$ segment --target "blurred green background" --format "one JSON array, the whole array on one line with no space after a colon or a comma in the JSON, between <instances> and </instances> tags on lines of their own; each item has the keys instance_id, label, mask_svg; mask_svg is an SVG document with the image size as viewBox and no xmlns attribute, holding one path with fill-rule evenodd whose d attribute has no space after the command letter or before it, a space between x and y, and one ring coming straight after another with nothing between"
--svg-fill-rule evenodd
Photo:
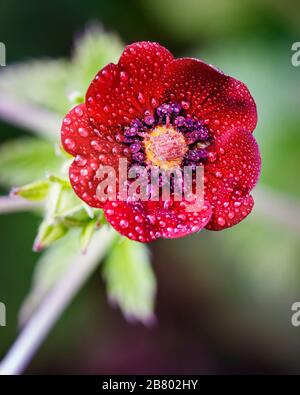
<instances>
[{"instance_id":1,"label":"blurred green background","mask_svg":"<svg viewBox=\"0 0 300 395\"><path fill-rule=\"evenodd\" d=\"M300 189L299 179L300 159L300 67L292 67L292 42L300 41L300 3L296 1L265 0L261 1L210 0L113 0L57 1L50 2L5 0L0 3L0 41L7 45L7 64L37 58L69 57L74 39L90 23L101 23L106 30L116 33L126 43L142 40L155 40L166 46L177 56L194 56L216 65L225 72L245 82L256 100L260 120L254 134L260 146L263 164L261 179L256 192L256 205L252 214L238 226L219 233L206 231L178 240L160 240L151 245L152 262L158 279L158 293L156 301L157 324L150 328L127 323L119 311L107 303L104 283L99 273L95 274L74 300L32 362L26 373L168 374L233 373L300 373L300 329L291 325L291 303L300 300ZM38 215L20 214L0 216L0 301L7 304L7 327L0 329L0 358L4 355L17 333L18 312L31 283L31 278L38 255L30 252L39 222ZM4 141L28 133L0 121L0 140Z\"/></svg>"}]
</instances>

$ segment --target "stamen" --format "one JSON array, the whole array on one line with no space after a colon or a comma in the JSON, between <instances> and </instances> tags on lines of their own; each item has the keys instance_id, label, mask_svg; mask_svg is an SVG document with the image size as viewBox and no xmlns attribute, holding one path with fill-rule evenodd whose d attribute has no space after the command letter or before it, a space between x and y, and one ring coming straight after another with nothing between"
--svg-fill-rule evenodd
<instances>
[{"instance_id":1,"label":"stamen","mask_svg":"<svg viewBox=\"0 0 300 395\"><path fill-rule=\"evenodd\" d=\"M196 170L197 166L207 160L208 154L206 149L210 144L210 135L208 129L204 123L185 114L185 110L180 103L165 103L157 107L153 115L150 111L146 111L143 119L134 119L129 126L124 128L124 134L122 142L129 145L126 152L131 152L132 158L132 166L149 164L147 165L158 166L161 170L166 171L177 169L182 172L181 165L187 165Z\"/></svg>"}]
</instances>

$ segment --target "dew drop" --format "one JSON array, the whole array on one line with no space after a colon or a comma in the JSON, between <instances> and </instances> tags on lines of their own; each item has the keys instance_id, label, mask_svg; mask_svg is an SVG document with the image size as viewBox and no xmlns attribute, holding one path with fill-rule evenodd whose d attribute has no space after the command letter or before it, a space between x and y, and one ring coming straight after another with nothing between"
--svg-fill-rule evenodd
<instances>
[{"instance_id":1,"label":"dew drop","mask_svg":"<svg viewBox=\"0 0 300 395\"><path fill-rule=\"evenodd\" d=\"M76 107L75 110L75 112L78 117L82 117L83 115L83 111L80 107Z\"/></svg>"},{"instance_id":2,"label":"dew drop","mask_svg":"<svg viewBox=\"0 0 300 395\"><path fill-rule=\"evenodd\" d=\"M187 101L182 101L181 103L182 107L184 110L188 110L190 106L190 103Z\"/></svg>"},{"instance_id":3,"label":"dew drop","mask_svg":"<svg viewBox=\"0 0 300 395\"><path fill-rule=\"evenodd\" d=\"M121 71L120 74L120 78L122 81L126 81L128 79L128 75L126 71Z\"/></svg>"},{"instance_id":4,"label":"dew drop","mask_svg":"<svg viewBox=\"0 0 300 395\"><path fill-rule=\"evenodd\" d=\"M102 147L97 140L92 140L90 144L92 148L93 148L97 151L101 151Z\"/></svg>"},{"instance_id":5,"label":"dew drop","mask_svg":"<svg viewBox=\"0 0 300 395\"><path fill-rule=\"evenodd\" d=\"M66 125L70 125L71 123L71 119L68 117L66 117L63 122L65 126Z\"/></svg>"},{"instance_id":6,"label":"dew drop","mask_svg":"<svg viewBox=\"0 0 300 395\"><path fill-rule=\"evenodd\" d=\"M88 136L88 132L86 128L79 127L81 128L78 129L78 133L79 133L81 137L86 137Z\"/></svg>"},{"instance_id":7,"label":"dew drop","mask_svg":"<svg viewBox=\"0 0 300 395\"><path fill-rule=\"evenodd\" d=\"M143 94L144 93L139 92L138 95L138 97L137 98L140 104L144 104L145 102L145 98Z\"/></svg>"},{"instance_id":8,"label":"dew drop","mask_svg":"<svg viewBox=\"0 0 300 395\"><path fill-rule=\"evenodd\" d=\"M156 219L154 215L147 215L147 217L146 217L148 222L152 225L154 225L156 223Z\"/></svg>"},{"instance_id":9,"label":"dew drop","mask_svg":"<svg viewBox=\"0 0 300 395\"><path fill-rule=\"evenodd\" d=\"M225 219L222 217L218 217L217 222L220 226L224 226L226 223Z\"/></svg>"},{"instance_id":10,"label":"dew drop","mask_svg":"<svg viewBox=\"0 0 300 395\"><path fill-rule=\"evenodd\" d=\"M81 156L82 155L77 155L75 158L75 162L76 162L78 166L85 166L87 162L87 159Z\"/></svg>"},{"instance_id":11,"label":"dew drop","mask_svg":"<svg viewBox=\"0 0 300 395\"><path fill-rule=\"evenodd\" d=\"M121 228L125 229L128 228L129 224L129 222L128 221L123 219L123 220L120 221L120 224Z\"/></svg>"},{"instance_id":12,"label":"dew drop","mask_svg":"<svg viewBox=\"0 0 300 395\"><path fill-rule=\"evenodd\" d=\"M142 223L143 222L143 218L141 216L137 215L135 217L135 221L139 223Z\"/></svg>"},{"instance_id":13,"label":"dew drop","mask_svg":"<svg viewBox=\"0 0 300 395\"><path fill-rule=\"evenodd\" d=\"M76 144L75 145L75 141L73 139L67 138L66 140L65 138L65 142L64 140L66 146L67 146L68 149L74 149Z\"/></svg>"},{"instance_id":14,"label":"dew drop","mask_svg":"<svg viewBox=\"0 0 300 395\"><path fill-rule=\"evenodd\" d=\"M160 227L164 228L166 225L167 224L163 221L159 221L159 223Z\"/></svg>"},{"instance_id":15,"label":"dew drop","mask_svg":"<svg viewBox=\"0 0 300 395\"><path fill-rule=\"evenodd\" d=\"M212 163L215 162L217 158L217 154L214 152L208 152L207 157L208 161Z\"/></svg>"}]
</instances>

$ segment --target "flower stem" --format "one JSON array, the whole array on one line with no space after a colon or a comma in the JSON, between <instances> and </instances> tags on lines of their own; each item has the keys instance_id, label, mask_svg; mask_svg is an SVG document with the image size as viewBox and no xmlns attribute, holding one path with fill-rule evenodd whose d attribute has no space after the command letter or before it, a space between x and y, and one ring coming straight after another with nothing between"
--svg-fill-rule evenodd
<instances>
[{"instance_id":1,"label":"flower stem","mask_svg":"<svg viewBox=\"0 0 300 395\"><path fill-rule=\"evenodd\" d=\"M16 197L2 196L0 196L0 214L6 214L15 212L26 211L31 211L36 208L40 207L40 204L37 202L30 202L24 199Z\"/></svg>"},{"instance_id":2,"label":"flower stem","mask_svg":"<svg viewBox=\"0 0 300 395\"><path fill-rule=\"evenodd\" d=\"M49 139L55 139L59 134L61 121L60 117L56 114L32 104L31 105L9 96L5 94L0 94L0 118L6 121L22 128L30 131Z\"/></svg>"},{"instance_id":3,"label":"flower stem","mask_svg":"<svg viewBox=\"0 0 300 395\"><path fill-rule=\"evenodd\" d=\"M43 341L62 313L73 297L96 268L101 260L105 255L115 238L115 232L110 228L105 226L95 234L86 254L77 257L69 269L58 282L49 293L21 332L19 336L0 364L0 375L10 375L21 374L27 366Z\"/></svg>"}]
</instances>

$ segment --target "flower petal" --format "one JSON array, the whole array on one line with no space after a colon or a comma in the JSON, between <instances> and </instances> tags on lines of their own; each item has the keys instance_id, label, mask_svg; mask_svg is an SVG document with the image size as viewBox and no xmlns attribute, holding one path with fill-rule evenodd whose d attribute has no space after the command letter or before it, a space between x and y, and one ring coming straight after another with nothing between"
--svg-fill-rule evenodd
<instances>
[{"instance_id":1,"label":"flower petal","mask_svg":"<svg viewBox=\"0 0 300 395\"><path fill-rule=\"evenodd\" d=\"M99 158L93 155L87 156L77 156L71 165L69 171L69 176L71 184L73 189L80 199L87 203L90 207L102 208L104 204L99 200L96 194L99 181L97 178L97 171L100 166Z\"/></svg>"},{"instance_id":2,"label":"flower petal","mask_svg":"<svg viewBox=\"0 0 300 395\"><path fill-rule=\"evenodd\" d=\"M85 154L89 153L92 149L90 143L96 136L90 123L88 117L86 113L85 105L81 104L73 108L65 117L62 124L61 129L61 141L62 145L66 152L74 156L78 153Z\"/></svg>"},{"instance_id":3,"label":"flower petal","mask_svg":"<svg viewBox=\"0 0 300 395\"><path fill-rule=\"evenodd\" d=\"M199 60L188 58L184 58L175 60L167 65L162 81L165 87L165 101L172 100L170 101L182 103L185 108L187 113L196 116L200 120L204 120L214 135L222 134L228 130L237 127L244 127L250 131L254 131L257 121L257 115L255 102L245 84L231 77L227 76L213 66L207 64Z\"/></svg>"},{"instance_id":4,"label":"flower petal","mask_svg":"<svg viewBox=\"0 0 300 395\"><path fill-rule=\"evenodd\" d=\"M61 141L65 151L74 156L78 154L87 155L93 153L97 154L102 153L110 153L111 155L113 149L118 152L120 151L118 139L118 135L103 135L92 125L87 114L85 104L80 104L69 111L63 121L61 129Z\"/></svg>"},{"instance_id":5,"label":"flower petal","mask_svg":"<svg viewBox=\"0 0 300 395\"><path fill-rule=\"evenodd\" d=\"M119 161L120 158L126 158L130 165L131 159L129 150L125 151L122 144L118 140L118 133L112 137L110 134L102 134L92 126L83 103L70 111L65 118L62 126L61 137L62 145L66 151L76 157L70 167L69 172L70 181L73 188L77 195L89 205L93 207L102 207L104 202L100 202L96 195L97 187L101 181L97 173L100 166L108 166L115 171L116 177L118 177Z\"/></svg>"},{"instance_id":6,"label":"flower petal","mask_svg":"<svg viewBox=\"0 0 300 395\"><path fill-rule=\"evenodd\" d=\"M182 201L182 202L175 201L161 202L147 201L145 202L128 203L126 202L108 202L105 206L104 210L107 221L121 234L133 240L144 242L149 242L161 237L168 238L178 238L200 231L208 222L211 216L211 209L209 204L205 203L202 208L202 210L189 212L187 208L190 203Z\"/></svg>"},{"instance_id":7,"label":"flower petal","mask_svg":"<svg viewBox=\"0 0 300 395\"><path fill-rule=\"evenodd\" d=\"M86 103L89 115L93 123L103 130L105 130L109 127L120 125L125 125L134 118L143 116L144 112L151 109L159 104L159 100L163 91L163 87L160 82L161 76L167 64L173 60L173 56L168 50L156 43L146 42L139 42L126 47L117 65L110 64L100 71L98 73L88 89L86 96Z\"/></svg>"},{"instance_id":8,"label":"flower petal","mask_svg":"<svg viewBox=\"0 0 300 395\"><path fill-rule=\"evenodd\" d=\"M237 129L226 133L217 138L214 145L210 147L209 159L212 160L205 165L205 197L210 203L212 207L213 213L212 217L206 228L212 230L221 230L232 226L238 223L251 212L253 205L253 200L249 193L257 182L260 173L261 161L258 146L252 134L243 129Z\"/></svg>"}]
</instances>

